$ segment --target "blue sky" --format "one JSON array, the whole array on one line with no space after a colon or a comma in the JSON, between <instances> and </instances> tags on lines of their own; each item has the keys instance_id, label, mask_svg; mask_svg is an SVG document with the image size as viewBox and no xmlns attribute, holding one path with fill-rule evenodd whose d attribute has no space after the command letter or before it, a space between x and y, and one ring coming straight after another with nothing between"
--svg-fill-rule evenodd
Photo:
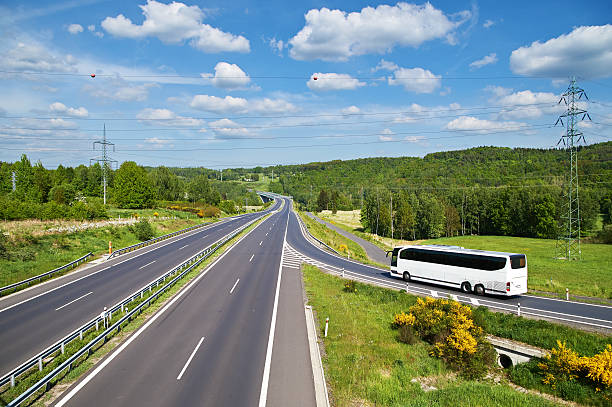
<instances>
[{"instance_id":1,"label":"blue sky","mask_svg":"<svg viewBox=\"0 0 612 407\"><path fill-rule=\"evenodd\" d=\"M108 139L117 145L112 157L120 162L131 159L143 165L200 166L212 168L247 167L379 156L422 156L431 152L486 145L548 148L555 145L565 129L552 126L564 108L556 104L573 74L591 99L579 107L589 110L593 122L580 125L588 143L612 140L612 2L591 0L580 6L568 1L539 1L487 2L436 1L429 3L342 1L315 2L253 1L65 1L16 2L8 0L0 8L0 161L16 161L24 151L33 162L39 160L47 167L86 164L100 153L92 150L92 142L101 138L104 124Z\"/></svg>"}]
</instances>

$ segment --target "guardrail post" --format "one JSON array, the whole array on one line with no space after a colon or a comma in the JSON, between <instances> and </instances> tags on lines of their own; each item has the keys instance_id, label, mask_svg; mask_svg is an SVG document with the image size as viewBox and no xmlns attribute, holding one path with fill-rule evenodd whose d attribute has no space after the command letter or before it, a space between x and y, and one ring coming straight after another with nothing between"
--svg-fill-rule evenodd
<instances>
[{"instance_id":1,"label":"guardrail post","mask_svg":"<svg viewBox=\"0 0 612 407\"><path fill-rule=\"evenodd\" d=\"M124 311L124 306L125 305L121 304L121 313L125 312Z\"/></svg>"},{"instance_id":2,"label":"guardrail post","mask_svg":"<svg viewBox=\"0 0 612 407\"><path fill-rule=\"evenodd\" d=\"M83 333L82 329L79 333L79 338L82 342L83 338Z\"/></svg>"},{"instance_id":3,"label":"guardrail post","mask_svg":"<svg viewBox=\"0 0 612 407\"><path fill-rule=\"evenodd\" d=\"M99 328L99 322L96 318L95 324L95 328L97 332Z\"/></svg>"},{"instance_id":4,"label":"guardrail post","mask_svg":"<svg viewBox=\"0 0 612 407\"><path fill-rule=\"evenodd\" d=\"M11 387L15 387L15 375L13 375L15 374L11 375L10 381Z\"/></svg>"},{"instance_id":5,"label":"guardrail post","mask_svg":"<svg viewBox=\"0 0 612 407\"><path fill-rule=\"evenodd\" d=\"M61 344L61 354L63 355L65 352L65 346L63 342Z\"/></svg>"},{"instance_id":6,"label":"guardrail post","mask_svg":"<svg viewBox=\"0 0 612 407\"><path fill-rule=\"evenodd\" d=\"M43 362L42 357L43 356L39 357L38 362L38 367L39 371L42 371L43 367Z\"/></svg>"},{"instance_id":7,"label":"guardrail post","mask_svg":"<svg viewBox=\"0 0 612 407\"><path fill-rule=\"evenodd\" d=\"M143 297L144 293L145 292L141 291L140 296L141 300Z\"/></svg>"}]
</instances>

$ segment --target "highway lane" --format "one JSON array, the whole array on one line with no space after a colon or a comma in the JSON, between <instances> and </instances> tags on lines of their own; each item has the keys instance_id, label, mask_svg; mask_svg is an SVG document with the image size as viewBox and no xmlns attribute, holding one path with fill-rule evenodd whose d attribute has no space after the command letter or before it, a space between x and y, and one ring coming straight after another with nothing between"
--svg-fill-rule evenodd
<instances>
[{"instance_id":1,"label":"highway lane","mask_svg":"<svg viewBox=\"0 0 612 407\"><path fill-rule=\"evenodd\" d=\"M422 294L443 296L456 295L458 299L477 305L483 305L495 309L517 312L517 306L520 302L521 312L525 315L545 317L563 323L575 322L595 329L612 330L612 307L525 295L507 298L489 296L481 297L471 294L465 294L447 287L410 282L409 286ZM290 218L287 239L288 244L306 257L333 267L339 272L342 268L365 278L369 278L373 282L389 285L400 289L406 285L402 280L389 276L388 271L354 262L335 255L311 244L304 236L297 219L297 214L293 213Z\"/></svg>"},{"instance_id":2,"label":"highway lane","mask_svg":"<svg viewBox=\"0 0 612 407\"><path fill-rule=\"evenodd\" d=\"M280 275L280 263L289 210L287 204L283 210L267 219L204 271L199 278L177 295L174 300L152 317L148 324L137 331L89 374L60 397L57 405L146 405L253 406L260 405L260 396L266 382L266 361L271 364L271 380L275 380L279 373L291 378L292 389L279 392L271 385L266 399L274 400L267 405L314 405L314 387L311 374L303 372L304 366L311 370L307 344L298 337L305 338L305 320L303 330L294 329L290 319L297 319L278 310L275 326L284 333L276 337L270 332L276 303L288 308L291 297L301 302L301 288L295 296L295 279L289 279L286 291L279 302L277 286L283 287ZM297 343L295 351L288 353L284 341L291 346ZM268 353L270 336L274 342L273 352ZM304 316L303 303L297 307Z\"/></svg>"},{"instance_id":3,"label":"highway lane","mask_svg":"<svg viewBox=\"0 0 612 407\"><path fill-rule=\"evenodd\" d=\"M75 280L68 284L27 299L27 301L6 306L0 301L0 372L4 374L60 339L100 313L105 306L111 306L240 226L262 214L253 213L214 224L183 237L158 243L153 248L147 247L105 262L88 271L85 277Z\"/></svg>"}]
</instances>

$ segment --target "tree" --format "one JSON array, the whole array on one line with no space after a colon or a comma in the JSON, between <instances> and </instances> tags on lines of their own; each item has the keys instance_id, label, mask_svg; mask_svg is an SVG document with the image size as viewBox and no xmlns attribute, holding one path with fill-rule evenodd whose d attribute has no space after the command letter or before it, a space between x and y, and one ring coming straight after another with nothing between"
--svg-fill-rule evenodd
<instances>
[{"instance_id":1,"label":"tree","mask_svg":"<svg viewBox=\"0 0 612 407\"><path fill-rule=\"evenodd\" d=\"M458 212L454 206L450 205L445 205L444 211L445 219L445 224L446 236L450 237L454 236L457 231L461 228L460 220Z\"/></svg>"},{"instance_id":2,"label":"tree","mask_svg":"<svg viewBox=\"0 0 612 407\"><path fill-rule=\"evenodd\" d=\"M126 160L116 172L112 197L120 208L144 208L151 207L154 202L154 190L145 170L134 162Z\"/></svg>"},{"instance_id":3,"label":"tree","mask_svg":"<svg viewBox=\"0 0 612 407\"><path fill-rule=\"evenodd\" d=\"M187 186L189 197L192 201L201 201L210 204L214 205L218 205L221 200L221 197L218 191L212 187L208 179L205 175L197 175Z\"/></svg>"},{"instance_id":4,"label":"tree","mask_svg":"<svg viewBox=\"0 0 612 407\"><path fill-rule=\"evenodd\" d=\"M329 197L327 193L324 189L322 189L319 194L317 201L317 211L322 211L327 209L328 207L329 201Z\"/></svg>"},{"instance_id":5,"label":"tree","mask_svg":"<svg viewBox=\"0 0 612 407\"><path fill-rule=\"evenodd\" d=\"M179 180L177 176L169 171L167 167L161 166L150 172L150 177L155 189L157 199L173 201L181 199L181 193Z\"/></svg>"},{"instance_id":6,"label":"tree","mask_svg":"<svg viewBox=\"0 0 612 407\"><path fill-rule=\"evenodd\" d=\"M421 238L437 238L443 236L445 225L444 205L432 194L428 193L424 193L419 197L420 205L418 215L418 230Z\"/></svg>"}]
</instances>

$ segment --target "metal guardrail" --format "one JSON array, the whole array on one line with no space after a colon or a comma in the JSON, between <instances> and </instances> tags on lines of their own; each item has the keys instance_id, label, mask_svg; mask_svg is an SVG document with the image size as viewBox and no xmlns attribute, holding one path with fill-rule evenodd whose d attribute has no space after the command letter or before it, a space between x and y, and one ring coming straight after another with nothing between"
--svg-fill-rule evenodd
<instances>
[{"instance_id":1,"label":"metal guardrail","mask_svg":"<svg viewBox=\"0 0 612 407\"><path fill-rule=\"evenodd\" d=\"M319 239L314 236L308 229L303 220L302 220L300 215L296 213L296 216L301 227L303 231L305 231L308 235L319 243L338 255L342 256L341 255L340 253Z\"/></svg>"},{"instance_id":2,"label":"metal guardrail","mask_svg":"<svg viewBox=\"0 0 612 407\"><path fill-rule=\"evenodd\" d=\"M106 341L106 336L116 329L120 331L122 323L131 318L137 313L141 312L144 306L149 304L156 299L168 288L207 258L218 249L262 217L262 215L230 233L196 254L187 260L124 299L106 311L110 319L116 311L124 312L126 305L135 300L144 298L144 293L152 290L174 274L182 272L131 311L78 351L59 366L7 405L12 406L19 405L43 386L47 385L54 378L67 368L71 368L72 363L85 353L90 351L101 340ZM49 347L3 376L0 380L0 387L10 382L13 387L18 376L37 366L39 371L43 371L44 359L59 351L63 354L66 344L77 338L82 339L84 333L95 327L97 332L100 323L104 323L104 319L97 316Z\"/></svg>"},{"instance_id":3,"label":"metal guardrail","mask_svg":"<svg viewBox=\"0 0 612 407\"><path fill-rule=\"evenodd\" d=\"M213 223L215 222L207 222L196 225L177 231L161 236L142 242L129 246L119 249L111 253L111 255L107 258L109 259L114 257L152 244L190 231Z\"/></svg>"},{"instance_id":4,"label":"metal guardrail","mask_svg":"<svg viewBox=\"0 0 612 407\"><path fill-rule=\"evenodd\" d=\"M78 266L81 262L85 262L88 258L93 256L93 252L89 252L89 253L81 257L80 258L60 267L42 274L26 279L16 283L11 284L7 286L0 288L0 296L2 296L4 291L7 291L25 284L28 284L33 281L38 280L42 280L42 278L47 277L53 274L64 270L69 268Z\"/></svg>"}]
</instances>

